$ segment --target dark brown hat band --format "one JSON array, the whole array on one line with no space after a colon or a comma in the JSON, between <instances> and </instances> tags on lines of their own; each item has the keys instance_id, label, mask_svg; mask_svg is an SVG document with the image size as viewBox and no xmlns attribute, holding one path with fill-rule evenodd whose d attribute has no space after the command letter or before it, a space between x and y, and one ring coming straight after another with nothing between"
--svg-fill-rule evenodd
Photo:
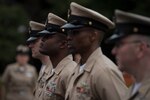
<instances>
[{"instance_id":1,"label":"dark brown hat band","mask_svg":"<svg viewBox=\"0 0 150 100\"><path fill-rule=\"evenodd\" d=\"M108 30L108 26L107 26L104 24L98 21L94 20L90 18L73 15L70 15L68 19L68 23L70 23L74 25L82 25L91 27L102 30L102 31L107 32Z\"/></svg>"},{"instance_id":2,"label":"dark brown hat band","mask_svg":"<svg viewBox=\"0 0 150 100\"><path fill-rule=\"evenodd\" d=\"M120 34L126 34L124 35L129 34L134 34L149 35L150 37L150 25L135 23L121 23L119 24L120 23L116 24L116 29L115 33Z\"/></svg>"},{"instance_id":3,"label":"dark brown hat band","mask_svg":"<svg viewBox=\"0 0 150 100\"><path fill-rule=\"evenodd\" d=\"M38 37L40 35L37 33L43 30L31 30L30 28L30 31L29 29L30 37Z\"/></svg>"},{"instance_id":4,"label":"dark brown hat band","mask_svg":"<svg viewBox=\"0 0 150 100\"><path fill-rule=\"evenodd\" d=\"M49 31L50 32L55 32L64 33L65 34L63 30L62 31L61 26L49 23L47 23L46 26L45 30Z\"/></svg>"}]
</instances>

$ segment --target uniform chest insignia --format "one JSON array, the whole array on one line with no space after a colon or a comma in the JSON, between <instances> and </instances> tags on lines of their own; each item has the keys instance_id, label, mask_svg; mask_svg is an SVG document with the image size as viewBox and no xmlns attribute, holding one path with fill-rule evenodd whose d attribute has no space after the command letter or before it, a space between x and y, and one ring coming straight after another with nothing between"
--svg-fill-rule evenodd
<instances>
[{"instance_id":1,"label":"uniform chest insignia","mask_svg":"<svg viewBox=\"0 0 150 100\"><path fill-rule=\"evenodd\" d=\"M76 90L78 93L89 94L89 90L90 88L88 84L84 82L82 83L81 84L81 85L76 88Z\"/></svg>"},{"instance_id":2,"label":"uniform chest insignia","mask_svg":"<svg viewBox=\"0 0 150 100\"><path fill-rule=\"evenodd\" d=\"M77 98L80 100L86 100L90 98L91 98L90 92L90 88L88 84L85 82L84 82L79 85L81 86L76 87L77 94Z\"/></svg>"},{"instance_id":3,"label":"uniform chest insignia","mask_svg":"<svg viewBox=\"0 0 150 100\"><path fill-rule=\"evenodd\" d=\"M54 82L49 82L46 88L46 94L49 96L51 96L55 93L56 89L56 83Z\"/></svg>"}]
</instances>

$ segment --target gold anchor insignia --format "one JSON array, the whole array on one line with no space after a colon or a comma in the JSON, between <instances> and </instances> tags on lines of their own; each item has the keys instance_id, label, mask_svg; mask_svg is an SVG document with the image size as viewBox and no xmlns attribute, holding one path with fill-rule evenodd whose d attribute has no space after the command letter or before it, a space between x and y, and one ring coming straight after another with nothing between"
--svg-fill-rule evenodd
<instances>
[{"instance_id":1,"label":"gold anchor insignia","mask_svg":"<svg viewBox=\"0 0 150 100\"><path fill-rule=\"evenodd\" d=\"M136 27L134 27L133 30L133 32L138 32L140 30Z\"/></svg>"},{"instance_id":2,"label":"gold anchor insignia","mask_svg":"<svg viewBox=\"0 0 150 100\"><path fill-rule=\"evenodd\" d=\"M62 32L65 32L65 29L62 29Z\"/></svg>"},{"instance_id":3,"label":"gold anchor insignia","mask_svg":"<svg viewBox=\"0 0 150 100\"><path fill-rule=\"evenodd\" d=\"M56 90L56 83L52 81L53 82L49 82L46 88L47 92L45 93L49 96L53 96Z\"/></svg>"},{"instance_id":4,"label":"gold anchor insignia","mask_svg":"<svg viewBox=\"0 0 150 100\"><path fill-rule=\"evenodd\" d=\"M92 25L92 23L93 22L89 21L89 25Z\"/></svg>"}]
</instances>

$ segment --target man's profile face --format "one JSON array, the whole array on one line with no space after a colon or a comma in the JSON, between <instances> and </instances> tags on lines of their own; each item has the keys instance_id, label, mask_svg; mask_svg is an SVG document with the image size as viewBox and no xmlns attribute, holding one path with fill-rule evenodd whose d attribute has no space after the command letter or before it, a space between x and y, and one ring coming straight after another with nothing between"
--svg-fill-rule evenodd
<instances>
[{"instance_id":1,"label":"man's profile face","mask_svg":"<svg viewBox=\"0 0 150 100\"><path fill-rule=\"evenodd\" d=\"M44 35L46 36L42 37L42 41L40 47L40 51L42 54L49 55L55 55L60 49L61 40L60 40L58 35L56 34L52 34L54 35Z\"/></svg>"},{"instance_id":2,"label":"man's profile face","mask_svg":"<svg viewBox=\"0 0 150 100\"><path fill-rule=\"evenodd\" d=\"M19 64L23 65L27 64L29 60L29 56L25 54L19 54L16 56L16 60Z\"/></svg>"},{"instance_id":3,"label":"man's profile face","mask_svg":"<svg viewBox=\"0 0 150 100\"><path fill-rule=\"evenodd\" d=\"M68 48L71 50L73 50L73 52L78 52L79 53L84 52L88 47L89 49L89 47L91 43L90 39L90 35L91 33L90 28L86 27L82 28L70 30L69 29L67 38L68 42Z\"/></svg>"},{"instance_id":4,"label":"man's profile face","mask_svg":"<svg viewBox=\"0 0 150 100\"><path fill-rule=\"evenodd\" d=\"M39 38L35 40L28 45L32 52L32 57L36 58L40 58L41 54L39 51L40 48L41 38L40 36Z\"/></svg>"},{"instance_id":5,"label":"man's profile face","mask_svg":"<svg viewBox=\"0 0 150 100\"><path fill-rule=\"evenodd\" d=\"M137 54L138 44L139 44L138 40L133 37L135 36L128 36L126 37L121 39L117 42L115 46L112 50L112 54L115 55L116 61L118 66L120 70L124 71L128 71L134 67L136 66L132 66L136 63L137 59Z\"/></svg>"}]
</instances>

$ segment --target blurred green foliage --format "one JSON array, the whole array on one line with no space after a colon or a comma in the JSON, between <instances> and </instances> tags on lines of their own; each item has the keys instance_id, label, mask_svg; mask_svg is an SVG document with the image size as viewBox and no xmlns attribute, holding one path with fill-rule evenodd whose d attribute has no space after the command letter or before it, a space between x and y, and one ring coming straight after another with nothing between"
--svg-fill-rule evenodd
<instances>
[{"instance_id":1,"label":"blurred green foliage","mask_svg":"<svg viewBox=\"0 0 150 100\"><path fill-rule=\"evenodd\" d=\"M0 8L0 60L1 66L7 64L5 63L9 63L14 59L15 55L15 49L17 45L25 42L25 34L23 32L25 31L25 27L23 26L27 25L27 15L26 13L21 6L17 5L13 6L1 5Z\"/></svg>"},{"instance_id":2,"label":"blurred green foliage","mask_svg":"<svg viewBox=\"0 0 150 100\"><path fill-rule=\"evenodd\" d=\"M18 44L26 43L25 42L25 29L27 33L28 21L32 20L44 23L49 12L51 12L65 19L67 19L67 13L69 6L69 4L73 1L82 5L88 8L95 10L100 13L109 18L112 19L113 14L115 9L119 9L130 12L141 14L146 16L150 16L149 10L150 8L150 0L1 0L0 3L0 67L0 72L2 68L3 70L5 65L13 61L15 56L15 49ZM108 57L110 55L110 51L108 47L102 44L104 52Z\"/></svg>"}]
</instances>

